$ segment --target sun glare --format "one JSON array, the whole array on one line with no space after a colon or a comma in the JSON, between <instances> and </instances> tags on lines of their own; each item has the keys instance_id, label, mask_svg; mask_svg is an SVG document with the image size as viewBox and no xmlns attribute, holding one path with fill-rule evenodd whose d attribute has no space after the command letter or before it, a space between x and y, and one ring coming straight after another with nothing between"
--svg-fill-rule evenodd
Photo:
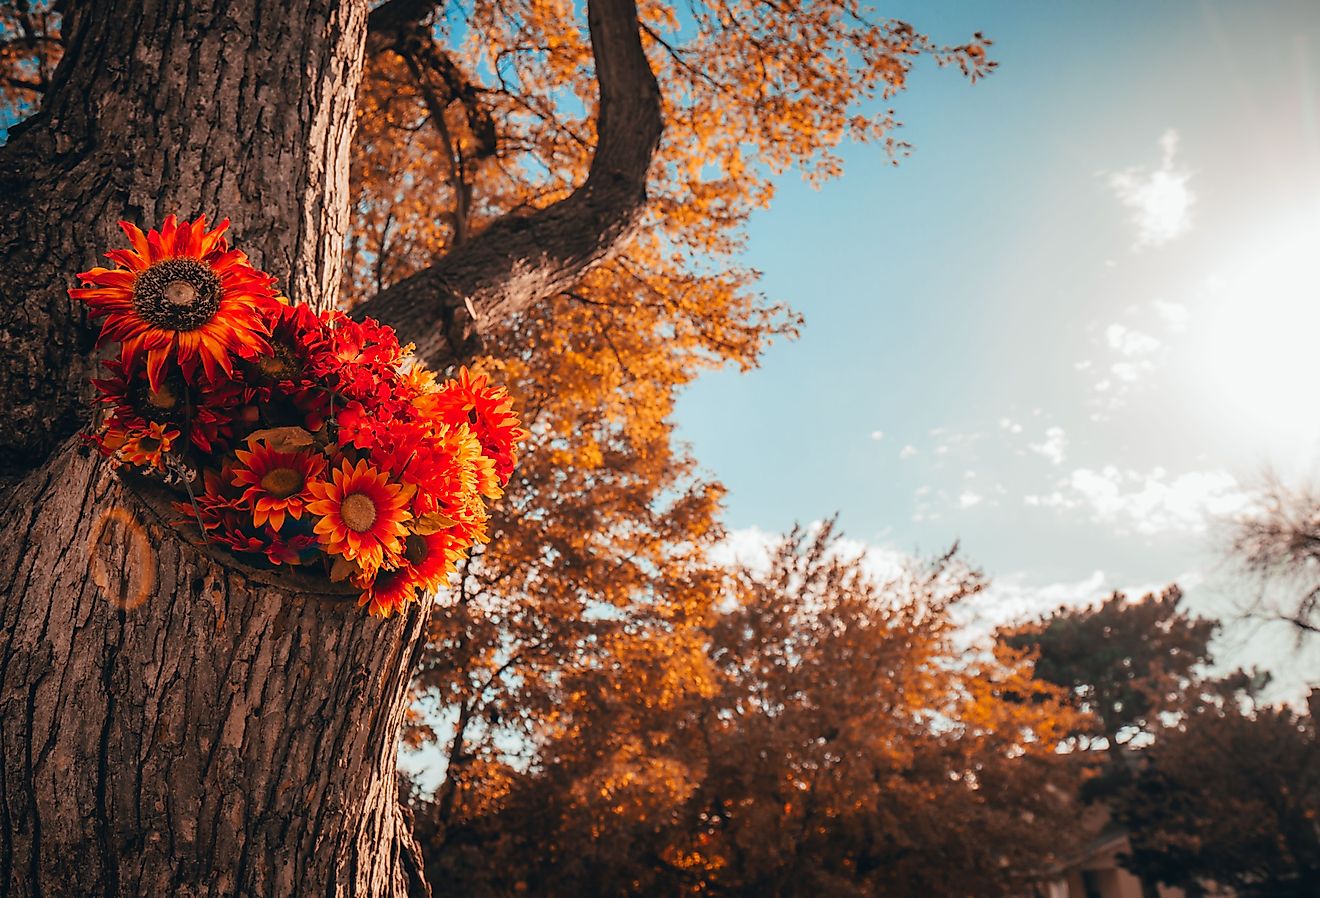
<instances>
[{"instance_id":1,"label":"sun glare","mask_svg":"<svg viewBox=\"0 0 1320 898\"><path fill-rule=\"evenodd\" d=\"M1247 242L1238 256L1209 278L1192 312L1190 375L1205 409L1267 453L1271 462L1287 466L1311 463L1320 437L1320 296L1320 217L1313 216Z\"/></svg>"}]
</instances>

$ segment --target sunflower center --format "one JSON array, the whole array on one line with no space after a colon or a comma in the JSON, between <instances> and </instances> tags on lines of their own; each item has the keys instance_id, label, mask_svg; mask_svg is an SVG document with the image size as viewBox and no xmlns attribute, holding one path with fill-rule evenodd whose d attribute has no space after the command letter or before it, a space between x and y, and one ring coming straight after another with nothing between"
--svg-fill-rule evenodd
<instances>
[{"instance_id":1,"label":"sunflower center","mask_svg":"<svg viewBox=\"0 0 1320 898\"><path fill-rule=\"evenodd\" d=\"M173 409L177 404L178 400L173 389L167 383L161 385L160 390L149 390L147 396L147 401L153 406L158 409L165 410Z\"/></svg>"},{"instance_id":2,"label":"sunflower center","mask_svg":"<svg viewBox=\"0 0 1320 898\"><path fill-rule=\"evenodd\" d=\"M275 380L292 379L298 372L298 366L290 355L277 345L274 354L262 357L257 364L260 371L265 375Z\"/></svg>"},{"instance_id":3,"label":"sunflower center","mask_svg":"<svg viewBox=\"0 0 1320 898\"><path fill-rule=\"evenodd\" d=\"M369 530L376 520L377 512L375 504L365 494L355 493L346 497L341 504L341 516L346 526L356 532L363 532Z\"/></svg>"},{"instance_id":4,"label":"sunflower center","mask_svg":"<svg viewBox=\"0 0 1320 898\"><path fill-rule=\"evenodd\" d=\"M162 446L162 441L156 437L148 436L141 436L138 441L139 448L142 452L150 454L155 452Z\"/></svg>"},{"instance_id":5,"label":"sunflower center","mask_svg":"<svg viewBox=\"0 0 1320 898\"><path fill-rule=\"evenodd\" d=\"M219 309L222 293L220 279L210 267L198 259L184 257L162 260L139 274L134 285L133 307L145 321L158 329L183 331L198 329L211 320Z\"/></svg>"},{"instance_id":6,"label":"sunflower center","mask_svg":"<svg viewBox=\"0 0 1320 898\"><path fill-rule=\"evenodd\" d=\"M409 534L405 541L405 549L404 554L408 562L414 565L420 565L428 556L428 546L424 538L415 534Z\"/></svg>"},{"instance_id":7,"label":"sunflower center","mask_svg":"<svg viewBox=\"0 0 1320 898\"><path fill-rule=\"evenodd\" d=\"M198 301L198 290L187 281L179 280L168 283L162 290L162 294L166 301L176 306L192 306Z\"/></svg>"},{"instance_id":8,"label":"sunflower center","mask_svg":"<svg viewBox=\"0 0 1320 898\"><path fill-rule=\"evenodd\" d=\"M264 490L276 498L285 499L300 491L304 485L304 479L301 473L293 469L285 467L279 467L271 470L261 478L260 484Z\"/></svg>"}]
</instances>

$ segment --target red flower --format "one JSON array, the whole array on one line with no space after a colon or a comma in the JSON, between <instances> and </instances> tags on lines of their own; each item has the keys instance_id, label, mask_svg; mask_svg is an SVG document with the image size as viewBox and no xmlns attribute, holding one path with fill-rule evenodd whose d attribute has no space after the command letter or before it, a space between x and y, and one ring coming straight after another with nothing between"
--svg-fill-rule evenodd
<instances>
[{"instance_id":1,"label":"red flower","mask_svg":"<svg viewBox=\"0 0 1320 898\"><path fill-rule=\"evenodd\" d=\"M360 578L358 582L365 589L358 604L368 606L370 614L388 617L416 599L418 591L436 591L456 568L456 563L464 554L468 542L453 530L441 530L427 535L410 534L406 537L402 564L394 570L380 571L372 578Z\"/></svg>"},{"instance_id":2,"label":"red flower","mask_svg":"<svg viewBox=\"0 0 1320 898\"><path fill-rule=\"evenodd\" d=\"M474 378L465 366L460 370L458 379L449 381L442 385L437 393L422 397L422 406L452 426L467 424L480 440L483 453L494 460L500 484L507 483L512 474L517 458L516 446L529 435L520 425L517 415L512 409L513 402L505 388L488 385L485 374Z\"/></svg>"},{"instance_id":3,"label":"red flower","mask_svg":"<svg viewBox=\"0 0 1320 898\"><path fill-rule=\"evenodd\" d=\"M167 361L176 358L187 379L194 380L199 364L210 382L218 381L220 374L233 375L232 356L250 359L269 350L260 307L275 302L272 277L252 267L242 251L228 249L222 234L228 226L227 220L208 232L205 217L180 225L172 214L165 219L160 230L142 231L129 222L120 222L132 248L113 250L106 255L118 266L113 269L98 267L77 275L88 286L69 290L70 296L88 303L93 318L105 318L98 345L112 340L122 343L122 360L129 365L144 354L148 381L152 389L160 389Z\"/></svg>"},{"instance_id":4,"label":"red flower","mask_svg":"<svg viewBox=\"0 0 1320 898\"><path fill-rule=\"evenodd\" d=\"M308 451L292 452L278 452L263 443L256 443L250 452L242 450L234 451L239 464L233 468L232 484L246 487L241 500L252 509L253 523L257 526L268 524L276 531L283 527L286 516L300 520L304 509L313 498L309 482L322 476L326 466L325 457L319 452Z\"/></svg>"},{"instance_id":5,"label":"red flower","mask_svg":"<svg viewBox=\"0 0 1320 898\"><path fill-rule=\"evenodd\" d=\"M94 383L107 410L106 422L91 440L112 459L168 474L167 481L197 469L203 479L172 504L181 524L195 522L207 541L268 565L328 564L333 579L351 578L372 614L391 615L425 592L439 590L471 544L488 541L488 501L499 497L513 470L519 442L526 437L506 392L462 368L457 379L441 385L389 328L370 320L356 322L339 312L315 313L276 294L273 281L223 241L224 225L209 231L203 218L181 224L171 215L156 232L123 225L132 247L107 254L117 267L91 269L71 295L86 302L93 318L104 318L101 342L119 341L120 353ZM249 445L229 449L245 437Z\"/></svg>"}]
</instances>

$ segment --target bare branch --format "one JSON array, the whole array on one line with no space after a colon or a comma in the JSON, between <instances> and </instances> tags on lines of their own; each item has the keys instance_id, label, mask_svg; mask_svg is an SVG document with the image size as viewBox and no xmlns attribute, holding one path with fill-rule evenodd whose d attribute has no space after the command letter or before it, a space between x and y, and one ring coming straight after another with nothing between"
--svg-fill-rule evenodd
<instances>
[{"instance_id":1,"label":"bare branch","mask_svg":"<svg viewBox=\"0 0 1320 898\"><path fill-rule=\"evenodd\" d=\"M1298 636L1320 634L1320 493L1305 486L1293 488L1282 483L1276 476L1267 475L1254 507L1232 521L1226 545L1228 553L1244 573L1257 582L1259 592L1246 612L1248 617L1285 622L1294 628Z\"/></svg>"},{"instance_id":2,"label":"bare branch","mask_svg":"<svg viewBox=\"0 0 1320 898\"><path fill-rule=\"evenodd\" d=\"M567 289L633 230L646 200L646 177L663 128L659 89L643 50L634 0L589 0L588 22L600 89L597 148L586 181L567 198L527 215L506 215L429 268L411 276L358 307L353 314L386 321L418 345L419 353L437 368L458 361L478 351L480 333L497 328L510 317L546 297Z\"/></svg>"}]
</instances>

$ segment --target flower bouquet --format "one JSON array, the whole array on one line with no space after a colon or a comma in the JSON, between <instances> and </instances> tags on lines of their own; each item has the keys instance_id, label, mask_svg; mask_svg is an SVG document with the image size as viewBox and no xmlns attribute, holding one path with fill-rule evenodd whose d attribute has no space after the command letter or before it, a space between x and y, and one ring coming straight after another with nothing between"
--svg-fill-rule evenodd
<instances>
[{"instance_id":1,"label":"flower bouquet","mask_svg":"<svg viewBox=\"0 0 1320 898\"><path fill-rule=\"evenodd\" d=\"M219 544L255 566L318 569L332 581L352 583L372 614L387 615L443 584L472 544L487 542L488 502L499 498L514 469L518 443L526 437L505 390L462 368L456 379L440 382L386 326L333 311L319 313L279 295L274 278L254 267L243 252L227 247L227 220L210 230L204 217L181 223L169 215L158 230L120 222L131 246L106 253L114 268L98 267L78 275L84 286L69 291L103 322L99 344L118 343L118 353L104 363L108 375L93 382L109 413L91 440L109 459L158 479L173 490L181 524L196 524L206 545Z\"/></svg>"}]
</instances>

